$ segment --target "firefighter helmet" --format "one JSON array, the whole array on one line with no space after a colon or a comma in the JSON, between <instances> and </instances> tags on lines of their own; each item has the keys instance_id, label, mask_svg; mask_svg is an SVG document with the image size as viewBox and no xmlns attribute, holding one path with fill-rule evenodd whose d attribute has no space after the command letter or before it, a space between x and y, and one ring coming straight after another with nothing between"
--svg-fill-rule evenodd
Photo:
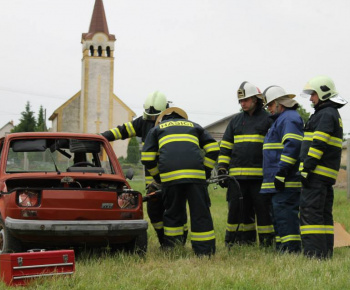
<instances>
[{"instance_id":1,"label":"firefighter helmet","mask_svg":"<svg viewBox=\"0 0 350 290\"><path fill-rule=\"evenodd\" d=\"M246 81L240 85L240 86L237 92L237 96L239 101L250 97L255 96L260 99L264 98L263 97L261 92L258 87L257 87L250 83Z\"/></svg>"},{"instance_id":2,"label":"firefighter helmet","mask_svg":"<svg viewBox=\"0 0 350 290\"><path fill-rule=\"evenodd\" d=\"M303 90L303 94L310 95L314 92L316 92L318 96L318 98L322 101L328 100L328 99L333 102L338 104L340 108L341 107L348 103L347 102L347 101L340 96L336 90L335 85L333 81L330 77L322 75L313 78L308 81Z\"/></svg>"},{"instance_id":3,"label":"firefighter helmet","mask_svg":"<svg viewBox=\"0 0 350 290\"><path fill-rule=\"evenodd\" d=\"M160 113L165 110L168 106L168 104L166 96L158 91L152 92L154 93L149 94L143 106L144 107L144 111L143 118L146 120L156 120Z\"/></svg>"},{"instance_id":4,"label":"firefighter helmet","mask_svg":"<svg viewBox=\"0 0 350 290\"><path fill-rule=\"evenodd\" d=\"M274 85L269 87L264 90L263 95L264 104L265 106L277 99L283 97L288 97L283 99L287 100L285 102L289 108L289 103L290 103L291 106L292 103L296 104L296 101L292 102L288 102L288 98L292 99L293 98L297 95L293 94L287 94L285 90L282 87ZM283 104L282 102L279 103Z\"/></svg>"},{"instance_id":5,"label":"firefighter helmet","mask_svg":"<svg viewBox=\"0 0 350 290\"><path fill-rule=\"evenodd\" d=\"M162 120L164 116L169 115L173 113L175 113L182 117L183 118L187 120L188 118L188 116L186 112L180 108L176 107L170 107L163 111L158 117L156 121L155 125L158 125Z\"/></svg>"}]
</instances>

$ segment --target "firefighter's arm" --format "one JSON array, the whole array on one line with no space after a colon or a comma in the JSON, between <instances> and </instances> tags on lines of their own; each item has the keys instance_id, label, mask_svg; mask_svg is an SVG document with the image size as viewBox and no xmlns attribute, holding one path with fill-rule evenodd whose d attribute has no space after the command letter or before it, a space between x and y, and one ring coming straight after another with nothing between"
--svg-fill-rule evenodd
<instances>
[{"instance_id":1,"label":"firefighter's arm","mask_svg":"<svg viewBox=\"0 0 350 290\"><path fill-rule=\"evenodd\" d=\"M285 123L282 132L282 140L283 148L278 166L279 166L279 170L276 174L274 182L276 189L280 190L284 190L285 179L290 171L295 165L297 163L300 152L301 145L303 138L303 130L302 132L303 124L301 119L299 120L293 120Z\"/></svg>"},{"instance_id":2,"label":"firefighter's arm","mask_svg":"<svg viewBox=\"0 0 350 290\"><path fill-rule=\"evenodd\" d=\"M210 177L212 169L214 168L216 161L218 157L220 148L219 147L218 142L205 130L204 130L200 138L200 142L201 146L205 152L204 160L204 164L206 173L206 177L207 179Z\"/></svg>"},{"instance_id":3,"label":"firefighter's arm","mask_svg":"<svg viewBox=\"0 0 350 290\"><path fill-rule=\"evenodd\" d=\"M331 145L341 147L342 141L340 138L331 137L333 132L334 132L335 122L339 122L329 112L325 112L327 113L323 114L312 136L312 142L307 155L305 158L303 166L306 171L310 171L315 169L323 155L328 146Z\"/></svg>"},{"instance_id":4,"label":"firefighter's arm","mask_svg":"<svg viewBox=\"0 0 350 290\"><path fill-rule=\"evenodd\" d=\"M130 122L128 122L110 129L102 133L101 135L105 137L108 141L121 140L137 136L141 137L142 117L140 117Z\"/></svg>"},{"instance_id":5,"label":"firefighter's arm","mask_svg":"<svg viewBox=\"0 0 350 290\"><path fill-rule=\"evenodd\" d=\"M158 161L157 157L159 148L158 147L158 141L155 135L155 128L152 128L147 135L142 151L141 156L141 162L152 176L157 183L161 183L158 167Z\"/></svg>"},{"instance_id":6,"label":"firefighter's arm","mask_svg":"<svg viewBox=\"0 0 350 290\"><path fill-rule=\"evenodd\" d=\"M226 128L223 138L220 143L220 150L218 160L218 167L219 171L221 169L227 171L231 160L231 156L234 145L234 133L230 125Z\"/></svg>"}]
</instances>

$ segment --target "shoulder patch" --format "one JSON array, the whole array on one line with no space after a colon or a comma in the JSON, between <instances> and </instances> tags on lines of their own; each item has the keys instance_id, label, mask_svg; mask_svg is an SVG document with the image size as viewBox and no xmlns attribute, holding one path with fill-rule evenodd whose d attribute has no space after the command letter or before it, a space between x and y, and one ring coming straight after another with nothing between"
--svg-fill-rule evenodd
<instances>
[{"instance_id":1,"label":"shoulder patch","mask_svg":"<svg viewBox=\"0 0 350 290\"><path fill-rule=\"evenodd\" d=\"M339 125L342 129L343 127L342 119L341 118L337 119L339 120Z\"/></svg>"}]
</instances>

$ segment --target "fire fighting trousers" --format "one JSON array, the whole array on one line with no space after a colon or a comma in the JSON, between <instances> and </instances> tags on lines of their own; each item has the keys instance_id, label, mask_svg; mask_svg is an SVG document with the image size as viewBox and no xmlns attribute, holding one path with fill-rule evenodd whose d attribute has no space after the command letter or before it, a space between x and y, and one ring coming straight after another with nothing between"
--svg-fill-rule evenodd
<instances>
[{"instance_id":1,"label":"fire fighting trousers","mask_svg":"<svg viewBox=\"0 0 350 290\"><path fill-rule=\"evenodd\" d=\"M298 216L299 212L300 192L289 192L281 191L283 192L272 193L272 200L273 216L276 239L276 249L282 252L290 252L297 253L301 251L301 244L300 229L299 218Z\"/></svg>"},{"instance_id":2,"label":"fire fighting trousers","mask_svg":"<svg viewBox=\"0 0 350 290\"><path fill-rule=\"evenodd\" d=\"M164 207L162 198L156 198L154 199L150 199L147 203L147 212L150 219L152 225L156 232L159 243L162 248L164 245L164 230L163 217L165 208ZM185 245L187 237L188 233L187 216L186 211L182 219L182 223L184 228L184 233L182 241Z\"/></svg>"},{"instance_id":3,"label":"fire fighting trousers","mask_svg":"<svg viewBox=\"0 0 350 290\"><path fill-rule=\"evenodd\" d=\"M243 244L252 244L256 242L257 232L258 230L259 242L260 246L270 246L273 244L274 236L274 229L272 219L272 213L271 194L259 194L262 182L261 180L237 180L238 184L231 180L230 180L227 192L228 210L228 215L225 239L225 243L228 247L234 243ZM257 222L254 220L256 215Z\"/></svg>"},{"instance_id":4,"label":"fire fighting trousers","mask_svg":"<svg viewBox=\"0 0 350 290\"><path fill-rule=\"evenodd\" d=\"M186 203L188 200L190 214L191 226L191 241L192 247L196 255L210 255L215 253L215 237L212 218L210 211L210 200L206 184L198 183L184 183L163 187L165 211L164 214L164 223L165 245L168 247L172 247L177 243L182 243L184 233L183 218L186 212Z\"/></svg>"},{"instance_id":5,"label":"fire fighting trousers","mask_svg":"<svg viewBox=\"0 0 350 290\"><path fill-rule=\"evenodd\" d=\"M332 185L318 179L313 175L309 180L309 184L306 188L303 185L300 202L300 226L303 251L304 255L310 257L314 257L322 259L327 258L331 258L333 254L334 238L334 227L332 209L333 207L334 193Z\"/></svg>"}]
</instances>

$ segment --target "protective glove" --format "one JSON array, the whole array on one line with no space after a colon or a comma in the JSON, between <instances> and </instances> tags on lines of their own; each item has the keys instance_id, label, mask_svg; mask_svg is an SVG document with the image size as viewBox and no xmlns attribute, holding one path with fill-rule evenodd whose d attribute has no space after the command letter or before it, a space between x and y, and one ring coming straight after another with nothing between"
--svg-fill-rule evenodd
<instances>
[{"instance_id":1,"label":"protective glove","mask_svg":"<svg viewBox=\"0 0 350 290\"><path fill-rule=\"evenodd\" d=\"M275 189L279 191L283 191L285 188L285 180L286 174L284 172L278 171L280 172L277 172L275 177L274 182Z\"/></svg>"},{"instance_id":2,"label":"protective glove","mask_svg":"<svg viewBox=\"0 0 350 290\"><path fill-rule=\"evenodd\" d=\"M225 188L227 188L229 183L229 180L228 179L224 179L220 181L218 182L220 183L218 183L220 187ZM226 169L222 168L218 170L218 176L224 176L228 175L228 171Z\"/></svg>"},{"instance_id":3,"label":"protective glove","mask_svg":"<svg viewBox=\"0 0 350 290\"><path fill-rule=\"evenodd\" d=\"M309 186L309 176L311 171L307 169L304 168L300 173L301 173L301 182L303 186L303 187L308 188Z\"/></svg>"},{"instance_id":4,"label":"protective glove","mask_svg":"<svg viewBox=\"0 0 350 290\"><path fill-rule=\"evenodd\" d=\"M148 193L149 193L162 189L162 185L161 184L156 182L157 181L152 181L151 183L146 186L147 192Z\"/></svg>"},{"instance_id":5,"label":"protective glove","mask_svg":"<svg viewBox=\"0 0 350 290\"><path fill-rule=\"evenodd\" d=\"M115 139L115 138L112 132L110 131L106 131L100 134L101 135L107 139L109 141L114 141Z\"/></svg>"}]
</instances>

